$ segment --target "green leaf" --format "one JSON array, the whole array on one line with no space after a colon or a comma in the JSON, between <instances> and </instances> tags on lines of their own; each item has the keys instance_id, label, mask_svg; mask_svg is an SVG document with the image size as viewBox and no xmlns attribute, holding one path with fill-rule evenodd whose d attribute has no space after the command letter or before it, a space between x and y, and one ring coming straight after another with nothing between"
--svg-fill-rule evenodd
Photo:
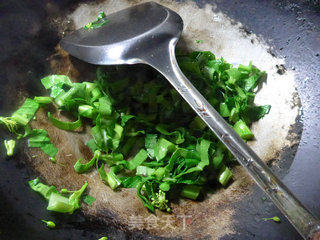
<instances>
[{"instance_id":1,"label":"green leaf","mask_svg":"<svg viewBox=\"0 0 320 240\"><path fill-rule=\"evenodd\" d=\"M52 99L51 97L39 96L38 97L34 97L34 101L40 104L48 104L52 103Z\"/></svg>"},{"instance_id":2,"label":"green leaf","mask_svg":"<svg viewBox=\"0 0 320 240\"><path fill-rule=\"evenodd\" d=\"M87 188L88 184L86 181L85 184L78 190L73 192L71 196L69 198L69 205L70 203L73 207L73 211L79 208L80 208L80 199L82 195L86 188Z\"/></svg>"},{"instance_id":3,"label":"green leaf","mask_svg":"<svg viewBox=\"0 0 320 240\"><path fill-rule=\"evenodd\" d=\"M49 200L51 194L54 193L58 193L58 192L55 186L49 186L42 183L40 181L37 177L36 179L29 181L29 185L31 188L31 189L40 194L47 200Z\"/></svg>"},{"instance_id":4,"label":"green leaf","mask_svg":"<svg viewBox=\"0 0 320 240\"><path fill-rule=\"evenodd\" d=\"M257 121L262 118L267 114L268 114L271 108L271 106L270 105L267 105L263 106L250 106L246 108L243 114L243 117L246 122L249 123Z\"/></svg>"},{"instance_id":5,"label":"green leaf","mask_svg":"<svg viewBox=\"0 0 320 240\"><path fill-rule=\"evenodd\" d=\"M121 126L124 127L127 122L131 119L135 117L132 115L122 115L121 118Z\"/></svg>"},{"instance_id":6,"label":"green leaf","mask_svg":"<svg viewBox=\"0 0 320 240\"><path fill-rule=\"evenodd\" d=\"M189 174L194 172L198 172L203 170L204 168L205 167L209 165L209 148L211 144L211 142L207 140L203 139L200 143L200 150L199 148L200 157L201 161L197 164L197 166L190 168L188 170L177 175L175 178L178 178L184 175Z\"/></svg>"},{"instance_id":7,"label":"green leaf","mask_svg":"<svg viewBox=\"0 0 320 240\"><path fill-rule=\"evenodd\" d=\"M155 212L155 208L154 207L148 199L148 198L144 196L142 192L142 188L146 182L147 181L144 181L140 182L137 186L137 194L138 196L141 200L144 206L148 208L151 212Z\"/></svg>"},{"instance_id":8,"label":"green leaf","mask_svg":"<svg viewBox=\"0 0 320 240\"><path fill-rule=\"evenodd\" d=\"M218 180L222 186L226 186L229 182L232 179L233 175L231 171L228 167L223 167L220 172L218 176Z\"/></svg>"},{"instance_id":9,"label":"green leaf","mask_svg":"<svg viewBox=\"0 0 320 240\"><path fill-rule=\"evenodd\" d=\"M91 119L95 117L97 113L96 109L93 107L89 105L80 105L78 108L79 117L80 116L82 116L87 118L91 118Z\"/></svg>"},{"instance_id":10,"label":"green leaf","mask_svg":"<svg viewBox=\"0 0 320 240\"><path fill-rule=\"evenodd\" d=\"M167 154L173 152L175 149L175 145L171 142L167 140L164 138L159 138L155 146L154 147L154 155L157 161L159 161L166 157Z\"/></svg>"},{"instance_id":11,"label":"green leaf","mask_svg":"<svg viewBox=\"0 0 320 240\"><path fill-rule=\"evenodd\" d=\"M145 161L148 157L147 151L143 149L141 149L136 155L135 157L126 163L126 168L129 170L133 170L135 169Z\"/></svg>"},{"instance_id":12,"label":"green leaf","mask_svg":"<svg viewBox=\"0 0 320 240\"><path fill-rule=\"evenodd\" d=\"M100 98L99 99L99 106L98 111L103 115L104 115L108 116L112 114L113 109L112 105L112 101L110 97L109 96L105 96Z\"/></svg>"},{"instance_id":13,"label":"green leaf","mask_svg":"<svg viewBox=\"0 0 320 240\"><path fill-rule=\"evenodd\" d=\"M84 202L88 205L90 206L94 203L96 199L93 197L89 195L84 195L83 198L83 202Z\"/></svg>"},{"instance_id":14,"label":"green leaf","mask_svg":"<svg viewBox=\"0 0 320 240\"><path fill-rule=\"evenodd\" d=\"M125 177L121 178L122 186L125 188L136 188L141 181L142 181L142 177L137 175L138 176L129 177Z\"/></svg>"},{"instance_id":15,"label":"green leaf","mask_svg":"<svg viewBox=\"0 0 320 240\"><path fill-rule=\"evenodd\" d=\"M136 171L136 175L146 176L150 176L156 171L154 170L156 169L145 166L137 166Z\"/></svg>"},{"instance_id":16,"label":"green leaf","mask_svg":"<svg viewBox=\"0 0 320 240\"><path fill-rule=\"evenodd\" d=\"M73 84L71 81L68 76L64 75L51 75L41 79L41 82L43 85L47 90L49 89L51 90L56 86L61 83L65 85L70 87L71 88ZM51 96L54 97L56 96Z\"/></svg>"},{"instance_id":17,"label":"green leaf","mask_svg":"<svg viewBox=\"0 0 320 240\"><path fill-rule=\"evenodd\" d=\"M71 131L78 129L82 124L80 117L81 116L78 116L78 120L74 122L69 122L61 121L56 118L53 117L49 111L48 113L48 117L52 124L60 129L64 130Z\"/></svg>"},{"instance_id":18,"label":"green leaf","mask_svg":"<svg viewBox=\"0 0 320 240\"><path fill-rule=\"evenodd\" d=\"M180 130L175 130L177 131L170 132L167 130L167 126L166 126L163 124L159 124L156 126L156 130L162 134L171 137L170 139L173 143L178 144L179 144L183 143L185 139L184 138L184 134L183 130L185 129L180 128Z\"/></svg>"},{"instance_id":19,"label":"green leaf","mask_svg":"<svg viewBox=\"0 0 320 240\"><path fill-rule=\"evenodd\" d=\"M29 147L38 147L42 149L42 151L51 157L55 157L56 153L57 155L58 150L51 142L47 132L45 130L41 129L34 129L29 131L25 134L26 139L27 137L28 139L28 143Z\"/></svg>"},{"instance_id":20,"label":"green leaf","mask_svg":"<svg viewBox=\"0 0 320 240\"><path fill-rule=\"evenodd\" d=\"M154 149L157 143L157 135L155 134L147 134L145 138L145 147L147 151L149 156L151 157L149 158L155 158L155 153Z\"/></svg>"},{"instance_id":21,"label":"green leaf","mask_svg":"<svg viewBox=\"0 0 320 240\"><path fill-rule=\"evenodd\" d=\"M101 153L99 150L96 150L92 159L88 162L84 164L81 163L82 159L77 159L79 160L75 163L74 168L75 171L80 174L81 173L83 173L91 169L94 164L99 160Z\"/></svg>"},{"instance_id":22,"label":"green leaf","mask_svg":"<svg viewBox=\"0 0 320 240\"><path fill-rule=\"evenodd\" d=\"M13 120L19 124L23 126L26 126L33 118L39 107L39 104L35 101L29 98L27 98L22 106L16 111L12 114L11 120Z\"/></svg>"},{"instance_id":23,"label":"green leaf","mask_svg":"<svg viewBox=\"0 0 320 240\"><path fill-rule=\"evenodd\" d=\"M60 193L56 193L54 192L50 194L47 210L57 212L64 213L68 213L72 214L74 211L74 207L73 205L69 203L69 198L66 197L61 195Z\"/></svg>"},{"instance_id":24,"label":"green leaf","mask_svg":"<svg viewBox=\"0 0 320 240\"><path fill-rule=\"evenodd\" d=\"M76 209L80 208L80 199L88 184L87 182L78 190L73 192L69 197L64 196L60 193L58 192L54 186L49 186L44 184L40 182L38 178L35 179L30 181L29 180L29 184L31 188L31 189L37 192L43 196L48 202L47 210L52 211L63 213L67 213L72 214ZM66 190L66 192L71 192L67 190Z\"/></svg>"}]
</instances>

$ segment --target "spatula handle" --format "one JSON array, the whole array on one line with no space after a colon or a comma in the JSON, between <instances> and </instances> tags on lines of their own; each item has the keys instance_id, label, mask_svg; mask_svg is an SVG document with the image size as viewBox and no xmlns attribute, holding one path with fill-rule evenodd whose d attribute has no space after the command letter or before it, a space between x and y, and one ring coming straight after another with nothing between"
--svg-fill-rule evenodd
<instances>
[{"instance_id":1,"label":"spatula handle","mask_svg":"<svg viewBox=\"0 0 320 240\"><path fill-rule=\"evenodd\" d=\"M168 43L169 48L159 47L150 57L146 57L145 62L160 71L169 81L185 100L202 119L215 134L226 146L259 186L270 198L274 203L288 219L304 239L320 239L320 223L318 219L302 205L302 204L291 192L272 172L256 154L240 137L218 113L183 74L177 64L174 51L177 39L174 39Z\"/></svg>"}]
</instances>

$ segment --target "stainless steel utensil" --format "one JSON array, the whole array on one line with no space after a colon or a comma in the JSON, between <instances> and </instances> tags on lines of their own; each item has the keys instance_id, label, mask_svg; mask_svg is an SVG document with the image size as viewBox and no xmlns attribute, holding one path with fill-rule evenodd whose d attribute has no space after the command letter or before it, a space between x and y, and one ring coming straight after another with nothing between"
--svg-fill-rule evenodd
<instances>
[{"instance_id":1,"label":"stainless steel utensil","mask_svg":"<svg viewBox=\"0 0 320 240\"><path fill-rule=\"evenodd\" d=\"M97 29L80 29L61 40L61 46L72 55L82 60L93 64L104 65L145 63L153 67L163 74L174 87L216 135L227 147L260 187L288 219L304 239L320 239L320 222L317 217L310 213L290 191L272 172L264 163L216 111L183 74L179 68L175 56L175 46L181 34L183 27L183 22L180 16L173 11L153 2L148 2L107 16L108 23Z\"/></svg>"}]
</instances>

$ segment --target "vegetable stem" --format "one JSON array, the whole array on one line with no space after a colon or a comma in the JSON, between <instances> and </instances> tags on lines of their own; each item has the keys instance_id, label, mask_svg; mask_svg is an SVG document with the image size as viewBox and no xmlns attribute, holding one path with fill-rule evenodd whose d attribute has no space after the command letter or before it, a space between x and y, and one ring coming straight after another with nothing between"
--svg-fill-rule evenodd
<instances>
[{"instance_id":1,"label":"vegetable stem","mask_svg":"<svg viewBox=\"0 0 320 240\"><path fill-rule=\"evenodd\" d=\"M184 186L181 192L181 196L187 198L194 200L196 200L198 197L202 188L201 186L193 185L187 185L185 186Z\"/></svg>"},{"instance_id":2,"label":"vegetable stem","mask_svg":"<svg viewBox=\"0 0 320 240\"><path fill-rule=\"evenodd\" d=\"M5 147L7 151L7 156L12 156L14 154L14 150L16 143L16 141L14 140L4 140Z\"/></svg>"}]
</instances>

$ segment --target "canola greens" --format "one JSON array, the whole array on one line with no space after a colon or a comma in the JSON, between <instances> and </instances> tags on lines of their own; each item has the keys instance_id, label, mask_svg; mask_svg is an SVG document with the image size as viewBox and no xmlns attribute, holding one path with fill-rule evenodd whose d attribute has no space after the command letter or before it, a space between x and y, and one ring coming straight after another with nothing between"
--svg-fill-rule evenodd
<instances>
[{"instance_id":1,"label":"canola greens","mask_svg":"<svg viewBox=\"0 0 320 240\"><path fill-rule=\"evenodd\" d=\"M29 99L22 107L9 118L0 118L1 122L12 132L17 132L22 126L26 130L24 136L28 138L30 147L39 147L50 156L54 158L58 150L50 141L48 133L44 130L26 127L40 106L51 103L56 105L60 111L68 111L79 120L72 122L63 122L48 113L48 117L52 124L61 129L71 131L78 129L85 122L91 125L91 138L86 145L92 150L93 156L91 160L78 159L73 168L79 174L96 169L102 181L114 189L121 187L126 188L136 188L137 195L148 209L153 212L157 209L171 213L170 201L180 196L195 200L209 187L213 185L227 186L234 177L230 168L235 162L230 152L214 135L188 105L160 74L147 68L135 72L125 65L116 67L97 67L96 78L93 82L72 82L67 75L52 75L41 79L43 86L50 91L50 97L37 97L33 100ZM245 141L255 138L249 127L251 123L257 121L270 111L270 105L254 106L255 90L267 75L253 66L251 62L248 66L240 65L236 69L222 58L216 58L213 53L206 51L187 54L177 54L178 63L184 73L211 104ZM71 213L79 207L79 200L86 186L67 197L57 191L55 187L44 185L36 179L30 182L31 188L44 196L49 201L48 210ZM86 202L90 205L95 199L86 196Z\"/></svg>"},{"instance_id":2,"label":"canola greens","mask_svg":"<svg viewBox=\"0 0 320 240\"><path fill-rule=\"evenodd\" d=\"M224 145L208 130L203 122L159 74L149 73L148 78L140 75L127 76L119 67L109 72L103 68L98 68L95 82L71 83L67 76L50 76L42 79L43 85L51 91L51 96L60 109L66 111L71 111L75 116L90 119L93 125L91 131L92 139L86 144L94 153L93 158L87 162L82 159L78 160L74 166L75 171L79 173L89 171L95 166L101 179L113 189L120 187L137 189L137 194L143 203L150 211L154 212L155 208L170 212L169 204L171 199L179 195L192 199L197 199L206 186L216 182L226 187L234 175L229 167L233 162L233 158ZM269 112L270 106L254 106L255 89L266 75L251 64L247 66L240 65L235 69L223 59L218 59L210 52L194 52L186 55L178 54L178 61L182 70L193 83L245 141L255 138L249 126Z\"/></svg>"},{"instance_id":3,"label":"canola greens","mask_svg":"<svg viewBox=\"0 0 320 240\"><path fill-rule=\"evenodd\" d=\"M55 186L51 186L41 183L39 179L37 178L28 182L31 189L43 196L48 202L47 210L52 211L63 213L67 213L71 214L76 210L80 208L80 199L88 184L87 182L78 190L77 191L73 191L70 195L69 197L63 195L66 193L59 193Z\"/></svg>"}]
</instances>

